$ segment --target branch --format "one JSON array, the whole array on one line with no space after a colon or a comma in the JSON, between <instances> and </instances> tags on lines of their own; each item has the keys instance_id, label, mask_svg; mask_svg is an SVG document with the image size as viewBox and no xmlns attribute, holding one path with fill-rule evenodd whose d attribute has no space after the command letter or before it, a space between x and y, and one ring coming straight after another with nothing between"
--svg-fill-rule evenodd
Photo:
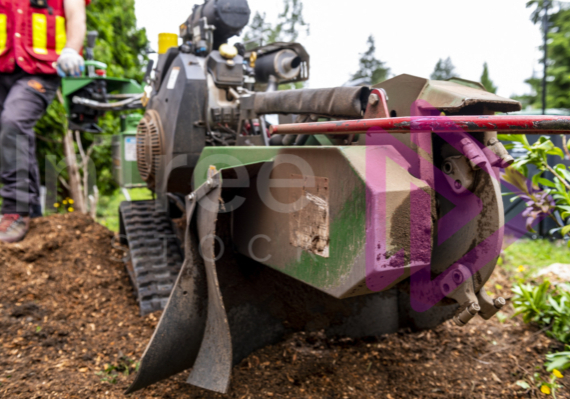
<instances>
[{"instance_id":1,"label":"branch","mask_svg":"<svg viewBox=\"0 0 570 399\"><path fill-rule=\"evenodd\" d=\"M86 200L90 197L88 194L88 190L89 188L88 183L89 173L88 166L90 158L96 144L96 141L93 141L89 147L88 146L87 153L82 153L82 160L81 165L83 173L83 179L84 197ZM95 206L98 200L98 193L96 197ZM92 202L93 201L89 200L89 205L92 206Z\"/></svg>"},{"instance_id":2,"label":"branch","mask_svg":"<svg viewBox=\"0 0 570 399\"><path fill-rule=\"evenodd\" d=\"M54 140L43 136L36 133L35 136L38 139L45 142L56 144L61 144L61 142L59 141Z\"/></svg>"},{"instance_id":3,"label":"branch","mask_svg":"<svg viewBox=\"0 0 570 399\"><path fill-rule=\"evenodd\" d=\"M75 137L78 147L81 157L83 163L83 159L85 158L85 154L81 140L79 131L77 130L75 130Z\"/></svg>"},{"instance_id":4,"label":"branch","mask_svg":"<svg viewBox=\"0 0 570 399\"><path fill-rule=\"evenodd\" d=\"M56 91L57 97L58 99L61 104L64 104L64 101L63 96L61 91L62 90L58 88L57 93Z\"/></svg>"},{"instance_id":5,"label":"branch","mask_svg":"<svg viewBox=\"0 0 570 399\"><path fill-rule=\"evenodd\" d=\"M69 191L70 189L69 184L60 176L59 175L59 179L63 186Z\"/></svg>"},{"instance_id":6,"label":"branch","mask_svg":"<svg viewBox=\"0 0 570 399\"><path fill-rule=\"evenodd\" d=\"M565 134L562 135L563 143L563 149L568 159L570 160L570 153L567 147L567 138Z\"/></svg>"},{"instance_id":7,"label":"branch","mask_svg":"<svg viewBox=\"0 0 570 399\"><path fill-rule=\"evenodd\" d=\"M566 181L566 180L559 175L551 166L546 163L545 162L545 167L556 177L557 177L566 188L566 189L570 191L570 186Z\"/></svg>"}]
</instances>

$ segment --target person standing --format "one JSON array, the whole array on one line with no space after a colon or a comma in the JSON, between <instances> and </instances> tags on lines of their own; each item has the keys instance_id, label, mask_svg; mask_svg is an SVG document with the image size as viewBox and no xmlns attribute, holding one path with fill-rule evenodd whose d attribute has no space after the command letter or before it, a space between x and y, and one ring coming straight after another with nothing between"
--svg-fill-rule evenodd
<instances>
[{"instance_id":1,"label":"person standing","mask_svg":"<svg viewBox=\"0 0 570 399\"><path fill-rule=\"evenodd\" d=\"M84 68L84 60L80 54L86 33L86 16L85 9L91 0L0 0L0 174L2 205L0 212L0 242L19 242L28 231L30 217L41 216L40 198L40 178L36 153L34 126L43 114L54 97L59 86L61 76L80 76Z\"/></svg>"}]
</instances>

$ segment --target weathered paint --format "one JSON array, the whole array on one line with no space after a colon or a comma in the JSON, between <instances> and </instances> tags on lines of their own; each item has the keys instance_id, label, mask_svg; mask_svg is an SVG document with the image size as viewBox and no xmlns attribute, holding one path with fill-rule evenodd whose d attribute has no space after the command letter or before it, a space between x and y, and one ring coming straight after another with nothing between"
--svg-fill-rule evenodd
<instances>
[{"instance_id":1,"label":"weathered paint","mask_svg":"<svg viewBox=\"0 0 570 399\"><path fill-rule=\"evenodd\" d=\"M543 134L566 133L570 132L570 117L564 116L537 116L486 115L482 116L450 116L402 117L353 120L275 125L270 127L270 134L344 134L365 132L371 134L408 133L412 132L429 134L433 132L478 132L495 131L503 133L530 134Z\"/></svg>"},{"instance_id":2,"label":"weathered paint","mask_svg":"<svg viewBox=\"0 0 570 399\"><path fill-rule=\"evenodd\" d=\"M255 175L245 190L241 190L239 195L246 198L245 203L234 209L233 235L236 248L246 256L263 258L262 263L336 297L347 297L371 292L366 286L365 250L367 237L366 216L367 207L366 192L368 183L366 177L366 146L327 146L305 147L235 148L219 147L206 149L195 171L195 185L203 183L211 155L218 157L212 164L222 171L250 165L247 169ZM290 241L290 214L272 210L261 199L258 170L262 167L291 155L300 157L311 165L315 177L327 178L330 184L330 216L329 257L319 256L292 245ZM425 186L425 184L411 176L405 169L398 173L398 181L387 185L386 194L389 198L388 215L394 215L410 193L408 182ZM389 232L387 248L401 246L402 237L389 226L405 222L402 220L392 220L390 216L386 221ZM280 171L277 167L271 176L276 179L290 178L291 174L297 174L295 165L291 164ZM291 189L280 188L272 194L279 203L290 203ZM271 240L257 239L250 248L251 238L266 235ZM393 147L386 148L395 157Z\"/></svg>"},{"instance_id":3,"label":"weathered paint","mask_svg":"<svg viewBox=\"0 0 570 399\"><path fill-rule=\"evenodd\" d=\"M330 240L329 249L330 253L328 258L320 257L306 251L301 251L298 259L293 259L283 268L278 269L286 274L319 288L335 288L350 273L359 254L363 251L366 240L365 232L366 204L366 198L364 186L359 186L353 190L340 212L335 216L330 225Z\"/></svg>"},{"instance_id":4,"label":"weathered paint","mask_svg":"<svg viewBox=\"0 0 570 399\"><path fill-rule=\"evenodd\" d=\"M307 160L315 166L314 173L316 177L328 177L331 183L330 188L331 192L329 258L319 256L290 245L288 228L290 215L272 211L260 201L256 184L256 180L248 192L240 194L248 197L243 207L236 211L234 225L243 226L233 232L237 247L243 254L248 255L249 238L258 234L265 234L273 240L268 243L263 240L257 241L251 250L261 258L271 253L272 257L262 263L320 289L338 286L351 272L360 254L364 252L365 234L365 217L366 203L363 178L365 172L355 173L355 169L361 169L365 164L360 160L364 155L364 147L353 147L347 156L342 150L347 147L331 146L308 147L304 146L299 148L281 147L275 158L282 156L295 155ZM282 202L286 202L288 196L281 197L277 192L275 197ZM288 172L279 172L277 178L289 177ZM352 158L360 165L352 165ZM282 234L276 233L276 227ZM337 172L330 172L334 167Z\"/></svg>"},{"instance_id":5,"label":"weathered paint","mask_svg":"<svg viewBox=\"0 0 570 399\"><path fill-rule=\"evenodd\" d=\"M372 87L386 90L388 97L388 108L393 116L426 115L438 115L441 111L451 115L460 115L493 114L497 112L512 112L521 110L521 103L516 101L487 92L481 84L477 82L467 81L463 79L453 78L448 81L431 80L406 74L402 74L382 82ZM413 110L415 101L421 101L430 106L426 108L417 108ZM431 113L435 109L437 113Z\"/></svg>"},{"instance_id":6,"label":"weathered paint","mask_svg":"<svg viewBox=\"0 0 570 399\"><path fill-rule=\"evenodd\" d=\"M231 169L240 166L245 166L251 164L262 162L270 162L279 152L282 147L275 146L269 147L247 146L249 147L206 147L202 152L193 173L193 186L198 187L206 181L208 170L211 165L216 166L217 170ZM214 162L210 164L209 160L213 156L217 156L221 156Z\"/></svg>"}]
</instances>

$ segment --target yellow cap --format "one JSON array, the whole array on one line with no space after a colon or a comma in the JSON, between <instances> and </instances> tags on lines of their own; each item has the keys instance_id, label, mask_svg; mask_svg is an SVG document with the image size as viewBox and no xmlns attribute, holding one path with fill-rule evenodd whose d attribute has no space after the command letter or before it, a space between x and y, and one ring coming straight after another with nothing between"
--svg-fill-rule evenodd
<instances>
[{"instance_id":1,"label":"yellow cap","mask_svg":"<svg viewBox=\"0 0 570 399\"><path fill-rule=\"evenodd\" d=\"M257 54L254 50L250 55L249 60L250 67L254 68L256 63L257 58Z\"/></svg>"},{"instance_id":2,"label":"yellow cap","mask_svg":"<svg viewBox=\"0 0 570 399\"><path fill-rule=\"evenodd\" d=\"M235 46L225 43L221 45L220 44L219 51L221 56L227 59L232 59L238 54L238 50Z\"/></svg>"},{"instance_id":3,"label":"yellow cap","mask_svg":"<svg viewBox=\"0 0 570 399\"><path fill-rule=\"evenodd\" d=\"M157 53L162 54L166 53L169 48L178 46L178 35L173 33L159 33L158 42L159 49Z\"/></svg>"}]
</instances>

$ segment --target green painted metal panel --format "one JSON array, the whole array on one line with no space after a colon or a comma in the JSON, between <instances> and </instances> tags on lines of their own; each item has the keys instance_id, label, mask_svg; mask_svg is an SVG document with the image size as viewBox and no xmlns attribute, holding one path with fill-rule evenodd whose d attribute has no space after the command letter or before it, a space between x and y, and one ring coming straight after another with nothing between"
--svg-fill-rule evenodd
<instances>
[{"instance_id":1,"label":"green painted metal panel","mask_svg":"<svg viewBox=\"0 0 570 399\"><path fill-rule=\"evenodd\" d=\"M114 135L112 139L113 151L113 175L120 187L129 188L146 187L146 184L141 177L138 169L136 157L136 131L137 125L141 118L140 114L132 114L127 116L122 121L122 131L119 135Z\"/></svg>"},{"instance_id":2,"label":"green painted metal panel","mask_svg":"<svg viewBox=\"0 0 570 399\"><path fill-rule=\"evenodd\" d=\"M312 136L318 143L319 144L323 146L330 146L334 145L332 141L330 140L328 136L324 135L315 135L313 136Z\"/></svg>"},{"instance_id":3,"label":"green painted metal panel","mask_svg":"<svg viewBox=\"0 0 570 399\"><path fill-rule=\"evenodd\" d=\"M94 78L90 77L67 77L62 79L62 92L64 99L64 105L67 113L69 113L69 108L71 101L72 95L79 90L96 80L105 80L107 85L107 92L114 94L137 94L143 92L143 87L135 81L131 79L104 77L98 77Z\"/></svg>"},{"instance_id":4,"label":"green painted metal panel","mask_svg":"<svg viewBox=\"0 0 570 399\"><path fill-rule=\"evenodd\" d=\"M365 231L366 225L366 187L364 182L365 170L365 146L303 146L293 151L291 147L209 147L205 148L194 171L194 188L206 182L208 167L212 165L221 170L263 162L270 162L280 153L294 153L300 156L307 150L329 152L333 151L346 160L347 167L352 173L342 178L351 180L350 184L338 184L337 188L345 199L341 206L334 212L330 214L330 257L323 257L303 250L298 257L291 256L283 266L283 259L270 259L263 263L277 270L316 287L323 289L337 286L349 275L364 252L366 237ZM351 190L346 193L342 190ZM252 214L252 219L257 216ZM334 162L338 162L337 156Z\"/></svg>"},{"instance_id":5,"label":"green painted metal panel","mask_svg":"<svg viewBox=\"0 0 570 399\"><path fill-rule=\"evenodd\" d=\"M236 167L262 162L271 162L283 147L269 147L245 146L243 147L206 147L202 152L194 171L194 187L198 187L206 181L208 168L213 164L218 170L229 169Z\"/></svg>"}]
</instances>

